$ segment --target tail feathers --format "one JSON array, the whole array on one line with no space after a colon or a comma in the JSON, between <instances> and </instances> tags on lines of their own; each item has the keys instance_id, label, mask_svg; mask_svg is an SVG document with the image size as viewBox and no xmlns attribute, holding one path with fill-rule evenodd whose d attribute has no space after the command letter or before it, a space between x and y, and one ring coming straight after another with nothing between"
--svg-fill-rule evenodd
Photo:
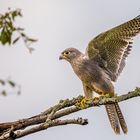
<instances>
[{"instance_id":1,"label":"tail feathers","mask_svg":"<svg viewBox=\"0 0 140 140\"><path fill-rule=\"evenodd\" d=\"M128 130L127 125L124 118L120 108L118 104L119 103L115 103L115 107L118 117L121 127L124 133L127 134Z\"/></svg>"},{"instance_id":2,"label":"tail feathers","mask_svg":"<svg viewBox=\"0 0 140 140\"><path fill-rule=\"evenodd\" d=\"M120 127L117 114L115 106L115 104L107 104L109 105L105 105L105 106L109 120L112 127L112 128L116 134L120 134Z\"/></svg>"}]
</instances>

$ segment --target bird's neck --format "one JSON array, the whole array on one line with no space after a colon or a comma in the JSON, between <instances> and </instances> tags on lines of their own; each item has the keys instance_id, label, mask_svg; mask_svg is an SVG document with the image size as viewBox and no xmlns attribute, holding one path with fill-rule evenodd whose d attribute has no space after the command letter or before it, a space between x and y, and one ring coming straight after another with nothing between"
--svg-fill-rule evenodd
<instances>
[{"instance_id":1,"label":"bird's neck","mask_svg":"<svg viewBox=\"0 0 140 140\"><path fill-rule=\"evenodd\" d=\"M72 63L70 63L73 69L77 76L81 79L82 75L80 74L83 74L82 69L84 61L87 59L82 53L81 55L80 55L74 59L72 59L74 60L70 62Z\"/></svg>"},{"instance_id":2,"label":"bird's neck","mask_svg":"<svg viewBox=\"0 0 140 140\"><path fill-rule=\"evenodd\" d=\"M86 59L85 55L81 54L80 55L73 59L70 63L71 64L73 68L81 66L84 60L85 59Z\"/></svg>"}]
</instances>

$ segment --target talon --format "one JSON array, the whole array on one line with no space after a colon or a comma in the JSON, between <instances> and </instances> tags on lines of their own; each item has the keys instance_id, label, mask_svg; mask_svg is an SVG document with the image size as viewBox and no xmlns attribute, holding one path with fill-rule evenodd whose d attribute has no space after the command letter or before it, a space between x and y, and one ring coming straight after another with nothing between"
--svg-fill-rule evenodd
<instances>
[{"instance_id":1,"label":"talon","mask_svg":"<svg viewBox=\"0 0 140 140\"><path fill-rule=\"evenodd\" d=\"M102 93L100 97L104 97L109 98L110 96L110 94L108 93Z\"/></svg>"},{"instance_id":2,"label":"talon","mask_svg":"<svg viewBox=\"0 0 140 140\"><path fill-rule=\"evenodd\" d=\"M99 97L94 97L93 100L94 102L98 102L99 101Z\"/></svg>"},{"instance_id":3,"label":"talon","mask_svg":"<svg viewBox=\"0 0 140 140\"><path fill-rule=\"evenodd\" d=\"M80 103L78 101L75 105L81 109L84 109L88 107L88 104L87 103L92 100L94 99L90 98L86 98L84 97Z\"/></svg>"}]
</instances>

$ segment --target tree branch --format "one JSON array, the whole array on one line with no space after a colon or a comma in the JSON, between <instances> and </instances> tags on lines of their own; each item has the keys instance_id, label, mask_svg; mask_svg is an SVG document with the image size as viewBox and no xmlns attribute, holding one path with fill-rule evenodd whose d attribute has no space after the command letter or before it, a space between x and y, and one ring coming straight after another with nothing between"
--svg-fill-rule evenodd
<instances>
[{"instance_id":1,"label":"tree branch","mask_svg":"<svg viewBox=\"0 0 140 140\"><path fill-rule=\"evenodd\" d=\"M77 118L79 119L72 119L60 120L61 117L80 111L80 110L92 107L97 106L119 102L127 100L131 98L140 96L140 88L137 87L135 90L128 93L124 95L118 96L114 96L113 98L101 97L97 98L97 97L85 102L85 108L81 108L80 104L81 102L84 98L83 96L79 96L70 100L68 99L59 101L59 103L39 114L35 116L28 118L27 118L12 122L1 123L0 126L0 140L11 140L26 136L27 135L43 130L53 127L61 125L72 124L84 125L88 124L88 123L87 119Z\"/></svg>"}]
</instances>

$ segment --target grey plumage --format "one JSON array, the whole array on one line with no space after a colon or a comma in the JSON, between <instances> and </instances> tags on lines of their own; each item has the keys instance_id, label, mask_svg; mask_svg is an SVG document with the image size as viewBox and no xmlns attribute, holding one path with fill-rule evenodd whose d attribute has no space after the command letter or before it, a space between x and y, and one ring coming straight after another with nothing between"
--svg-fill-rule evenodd
<instances>
[{"instance_id":1,"label":"grey plumage","mask_svg":"<svg viewBox=\"0 0 140 140\"><path fill-rule=\"evenodd\" d=\"M127 22L109 30L100 34L89 42L85 55L78 50L74 48L69 48L65 50L61 53L60 59L64 59L68 61L71 65L74 71L79 78L82 82L85 95L85 98L91 98L92 96L92 92L94 91L101 95L105 96L108 95L111 97L115 96L114 95L114 87L112 83L112 81L116 81L125 66L126 60L126 59L130 52L132 47L132 41L133 37L140 33L140 16L137 17ZM115 104L111 104L105 105L105 106L111 126L116 134L120 134L120 125L125 135L128 131L126 123L118 103L113 103Z\"/></svg>"}]
</instances>

